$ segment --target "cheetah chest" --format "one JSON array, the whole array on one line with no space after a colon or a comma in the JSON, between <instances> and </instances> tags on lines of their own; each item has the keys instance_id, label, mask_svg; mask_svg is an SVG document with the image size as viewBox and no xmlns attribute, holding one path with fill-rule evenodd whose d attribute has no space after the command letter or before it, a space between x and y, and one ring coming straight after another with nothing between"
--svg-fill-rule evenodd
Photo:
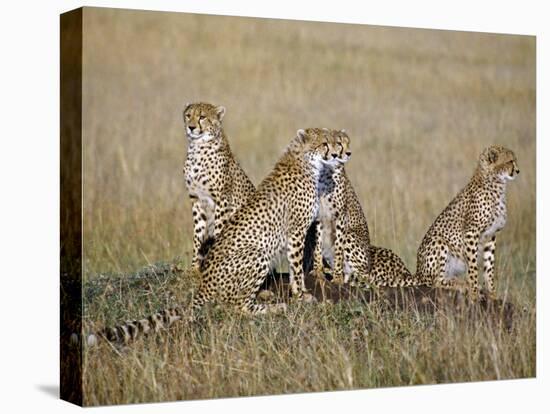
<instances>
[{"instance_id":1,"label":"cheetah chest","mask_svg":"<svg viewBox=\"0 0 550 414\"><path fill-rule=\"evenodd\" d=\"M315 211L319 221L323 224L324 227L330 227L336 212L336 207L334 202L335 192L335 183L327 177L321 176L318 186L318 202L315 207L317 211Z\"/></svg>"},{"instance_id":2,"label":"cheetah chest","mask_svg":"<svg viewBox=\"0 0 550 414\"><path fill-rule=\"evenodd\" d=\"M208 204L212 203L211 184L214 167L209 161L199 156L188 156L185 166L185 182L190 196L196 197L203 201L207 202Z\"/></svg>"},{"instance_id":3,"label":"cheetah chest","mask_svg":"<svg viewBox=\"0 0 550 414\"><path fill-rule=\"evenodd\" d=\"M319 198L317 218L322 227L321 236L322 255L331 265L333 264L334 248L334 240L335 236L334 231L334 223L336 212L333 200L329 199L329 195L325 194Z\"/></svg>"},{"instance_id":4,"label":"cheetah chest","mask_svg":"<svg viewBox=\"0 0 550 414\"><path fill-rule=\"evenodd\" d=\"M507 217L507 211L505 201L505 197L504 192L500 198L493 213L489 222L489 224L483 233L483 238L491 238L500 230L505 226Z\"/></svg>"}]
</instances>

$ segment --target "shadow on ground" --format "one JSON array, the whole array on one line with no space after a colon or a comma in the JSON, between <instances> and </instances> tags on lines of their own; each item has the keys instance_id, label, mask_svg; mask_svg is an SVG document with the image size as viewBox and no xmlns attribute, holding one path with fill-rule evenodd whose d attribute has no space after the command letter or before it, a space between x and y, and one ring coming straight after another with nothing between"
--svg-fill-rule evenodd
<instances>
[{"instance_id":1,"label":"shadow on ground","mask_svg":"<svg viewBox=\"0 0 550 414\"><path fill-rule=\"evenodd\" d=\"M60 393L59 385L55 384L38 384L40 385L36 385L36 388L45 394L56 399L59 399Z\"/></svg>"}]
</instances>

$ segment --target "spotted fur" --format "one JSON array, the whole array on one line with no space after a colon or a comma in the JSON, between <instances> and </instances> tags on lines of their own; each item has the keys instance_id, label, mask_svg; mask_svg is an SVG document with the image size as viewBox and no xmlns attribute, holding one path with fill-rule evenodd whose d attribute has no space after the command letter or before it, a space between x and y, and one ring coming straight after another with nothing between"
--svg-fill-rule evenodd
<instances>
[{"instance_id":1,"label":"spotted fur","mask_svg":"<svg viewBox=\"0 0 550 414\"><path fill-rule=\"evenodd\" d=\"M483 261L483 274L489 294L495 297L495 251L496 235L505 225L507 216L506 201L506 189L508 181L515 179L519 171L515 154L510 150L500 146L492 146L485 149L480 156L477 167L472 178L437 218L423 238L417 254L417 277L432 285L463 290L467 288L473 298L479 297L478 274L478 258ZM467 283L456 277L464 272L468 274Z\"/></svg>"},{"instance_id":2,"label":"spotted fur","mask_svg":"<svg viewBox=\"0 0 550 414\"><path fill-rule=\"evenodd\" d=\"M200 269L203 259L211 245L221 232L225 224L238 208L242 205L251 197L255 190L253 185L233 155L228 140L222 127L222 122L225 112L225 108L207 103L194 103L187 105L183 113L185 128L188 141L187 155L184 170L185 183L192 203L193 229L193 252L192 265L196 270Z\"/></svg>"},{"instance_id":3,"label":"spotted fur","mask_svg":"<svg viewBox=\"0 0 550 414\"><path fill-rule=\"evenodd\" d=\"M328 130L313 128L305 130L299 130L297 136L292 142L267 178L260 185L257 191L245 206L238 210L214 245L205 259L202 283L193 303L195 310L207 302L215 300L231 304L247 313L263 313L269 310L268 305L256 303L255 297L267 275L273 260L282 252L286 251L288 257L292 294L301 299L306 291L302 268L305 234L317 214L319 206L318 183L320 174L327 169L331 169L335 162L333 156L334 150L329 140L330 135Z\"/></svg>"},{"instance_id":4,"label":"spotted fur","mask_svg":"<svg viewBox=\"0 0 550 414\"><path fill-rule=\"evenodd\" d=\"M388 287L404 287L421 285L422 283L410 272L401 258L391 250L386 248L370 245L369 252L372 265L370 272L365 277L357 273L357 277L353 277L350 284L368 287L374 286L379 287L387 286Z\"/></svg>"},{"instance_id":5,"label":"spotted fur","mask_svg":"<svg viewBox=\"0 0 550 414\"><path fill-rule=\"evenodd\" d=\"M286 251L290 267L292 293L299 299L312 298L306 291L302 268L305 234L317 214L319 206L318 182L320 174L326 168L331 169L335 162L332 155L335 151L329 139L329 130L311 128L299 131L275 166L272 172L265 178L251 198L229 220L204 259L201 273L201 283L193 299L191 310L178 307L161 311L149 318L133 321L101 331L100 336L115 342L127 342L143 334L165 328L183 317L192 317L207 302L216 302L231 306L245 313L251 314L284 311L286 304L260 304L256 302L256 296L268 273L272 262L282 252ZM97 335L89 335L88 344L97 342Z\"/></svg>"}]
</instances>

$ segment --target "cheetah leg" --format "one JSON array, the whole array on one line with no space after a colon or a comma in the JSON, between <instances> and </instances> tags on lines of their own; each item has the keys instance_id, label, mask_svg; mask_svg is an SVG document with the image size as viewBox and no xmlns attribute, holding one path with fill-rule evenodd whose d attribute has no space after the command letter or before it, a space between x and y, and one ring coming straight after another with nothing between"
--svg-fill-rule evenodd
<instances>
[{"instance_id":1,"label":"cheetah leg","mask_svg":"<svg viewBox=\"0 0 550 414\"><path fill-rule=\"evenodd\" d=\"M222 296L228 303L232 303L237 309L246 314L254 315L257 314L264 314L278 309L277 305L267 304L261 304L257 303L257 296L259 291L265 280L270 269L270 261L268 256L257 256L259 254L253 249L245 249L240 251L237 260L239 264L235 271L240 275L239 279L240 283L237 289L240 293L237 297L227 292L223 292ZM250 265L250 258L256 256L255 264Z\"/></svg>"},{"instance_id":2,"label":"cheetah leg","mask_svg":"<svg viewBox=\"0 0 550 414\"><path fill-rule=\"evenodd\" d=\"M344 224L341 220L337 220L335 228L334 252L333 271L333 282L338 284L342 284L346 282L349 277L344 276Z\"/></svg>"},{"instance_id":3,"label":"cheetah leg","mask_svg":"<svg viewBox=\"0 0 550 414\"><path fill-rule=\"evenodd\" d=\"M314 251L313 256L313 274L316 276L324 279L324 271L322 251L323 230L323 226L321 221L319 221L316 226L315 239Z\"/></svg>"},{"instance_id":4,"label":"cheetah leg","mask_svg":"<svg viewBox=\"0 0 550 414\"><path fill-rule=\"evenodd\" d=\"M490 297L494 299L496 297L495 276L495 265L494 267L495 259L496 235L493 235L490 240L485 243L483 251L483 262L484 278Z\"/></svg>"},{"instance_id":5,"label":"cheetah leg","mask_svg":"<svg viewBox=\"0 0 550 414\"><path fill-rule=\"evenodd\" d=\"M464 289L464 284L463 279L459 279L455 277L447 277L447 272L446 267L447 261L451 259L450 254L449 248L445 241L441 240L439 244L439 253L438 257L434 261L439 265L438 272L438 276L436 276L434 282L434 286L449 289L463 291Z\"/></svg>"},{"instance_id":6,"label":"cheetah leg","mask_svg":"<svg viewBox=\"0 0 550 414\"><path fill-rule=\"evenodd\" d=\"M349 283L352 275L354 271L358 267L351 256L351 254L347 251L351 251L350 250L348 246L346 246L343 251L343 282L345 283ZM357 275L355 275L356 277L357 279Z\"/></svg>"},{"instance_id":7,"label":"cheetah leg","mask_svg":"<svg viewBox=\"0 0 550 414\"><path fill-rule=\"evenodd\" d=\"M214 211L214 234L213 236L215 240L222 231L223 227L224 227L227 220L228 214L228 210L224 202L223 206L216 204Z\"/></svg>"},{"instance_id":8,"label":"cheetah leg","mask_svg":"<svg viewBox=\"0 0 550 414\"><path fill-rule=\"evenodd\" d=\"M467 231L465 234L466 251L466 255L468 264L468 276L469 294L471 299L475 300L479 299L478 272L478 267L477 263L478 257L478 250L479 234L473 231Z\"/></svg>"},{"instance_id":9,"label":"cheetah leg","mask_svg":"<svg viewBox=\"0 0 550 414\"><path fill-rule=\"evenodd\" d=\"M204 285L201 285L201 286L198 290L193 297L192 303L191 305L192 315L193 319L197 313L208 301L208 296L206 291L205 290Z\"/></svg>"},{"instance_id":10,"label":"cheetah leg","mask_svg":"<svg viewBox=\"0 0 550 414\"><path fill-rule=\"evenodd\" d=\"M310 294L304 295L308 291L305 287L304 275L302 263L303 261L303 256L306 232L303 232L292 234L289 239L287 257L289 264L289 273L290 285L292 293L295 296L300 300L310 301L312 297Z\"/></svg>"},{"instance_id":11,"label":"cheetah leg","mask_svg":"<svg viewBox=\"0 0 550 414\"><path fill-rule=\"evenodd\" d=\"M201 248L206 239L207 233L207 219L205 210L202 208L201 203L198 198L192 198L192 203L193 229L193 251L192 266L195 270L199 271L203 258L201 252Z\"/></svg>"},{"instance_id":12,"label":"cheetah leg","mask_svg":"<svg viewBox=\"0 0 550 414\"><path fill-rule=\"evenodd\" d=\"M361 277L362 281L370 287L375 286L377 287L392 286L393 276L389 273L388 262L382 257L383 249L375 246L370 246L366 252L366 255L358 249L356 255L359 259L356 265L358 272L357 272Z\"/></svg>"},{"instance_id":13,"label":"cheetah leg","mask_svg":"<svg viewBox=\"0 0 550 414\"><path fill-rule=\"evenodd\" d=\"M368 271L368 267L364 261L364 258L354 257L350 254L344 252L344 261L348 265L344 267L343 275L344 274L343 280L344 284L348 283L352 283L354 285L359 285L368 289L371 285L372 279L372 275Z\"/></svg>"},{"instance_id":14,"label":"cheetah leg","mask_svg":"<svg viewBox=\"0 0 550 414\"><path fill-rule=\"evenodd\" d=\"M372 259L369 247L364 248L364 242L361 237L356 235L351 229L347 234L344 234L343 249L343 263L342 261L343 271L342 269L344 283L349 283L351 278L353 282L358 282L365 287L371 284L372 280L371 263Z\"/></svg>"}]
</instances>

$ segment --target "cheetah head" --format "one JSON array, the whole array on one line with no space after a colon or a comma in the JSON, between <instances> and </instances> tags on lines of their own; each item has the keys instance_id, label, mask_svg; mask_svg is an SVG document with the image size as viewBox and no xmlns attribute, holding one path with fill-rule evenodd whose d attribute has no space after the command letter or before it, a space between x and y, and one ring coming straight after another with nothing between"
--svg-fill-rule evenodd
<instances>
[{"instance_id":1,"label":"cheetah head","mask_svg":"<svg viewBox=\"0 0 550 414\"><path fill-rule=\"evenodd\" d=\"M206 141L218 137L222 127L222 122L225 112L225 108L222 106L216 106L206 103L190 103L192 104L187 104L183 112L183 117L187 135L190 140L202 140Z\"/></svg>"},{"instance_id":2,"label":"cheetah head","mask_svg":"<svg viewBox=\"0 0 550 414\"><path fill-rule=\"evenodd\" d=\"M503 182L514 180L520 171L517 164L517 160L514 152L504 147L494 145L485 149L481 155L479 163L482 170L489 174L497 176Z\"/></svg>"},{"instance_id":3,"label":"cheetah head","mask_svg":"<svg viewBox=\"0 0 550 414\"><path fill-rule=\"evenodd\" d=\"M339 131L331 130L324 128L309 128L307 129L301 129L297 131L297 142L301 147L301 151L303 151L314 164L320 166L324 165L333 168L342 162L340 158L342 150L342 146L336 136Z\"/></svg>"},{"instance_id":4,"label":"cheetah head","mask_svg":"<svg viewBox=\"0 0 550 414\"><path fill-rule=\"evenodd\" d=\"M331 135L334 140L334 144L338 150L337 154L339 154L337 158L339 163L343 164L349 161L351 157L350 143L350 139L345 130L343 129L341 130L335 130L331 131Z\"/></svg>"}]
</instances>

